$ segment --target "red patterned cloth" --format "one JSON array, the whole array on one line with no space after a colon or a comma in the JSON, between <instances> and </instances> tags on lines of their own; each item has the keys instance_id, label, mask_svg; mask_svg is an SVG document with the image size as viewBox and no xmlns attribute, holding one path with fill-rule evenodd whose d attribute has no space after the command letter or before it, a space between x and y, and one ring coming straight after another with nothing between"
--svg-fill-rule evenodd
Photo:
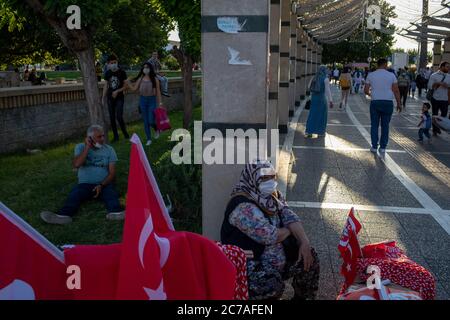
<instances>
[{"instance_id":1,"label":"red patterned cloth","mask_svg":"<svg viewBox=\"0 0 450 320\"><path fill-rule=\"evenodd\" d=\"M249 300L248 290L247 269L247 259L244 251L240 248L236 246L232 245L224 245L219 242L216 242L219 247L220 247L227 257L233 264L236 268L237 271L236 276L236 285L234 299L237 300Z\"/></svg>"},{"instance_id":2,"label":"red patterned cloth","mask_svg":"<svg viewBox=\"0 0 450 320\"><path fill-rule=\"evenodd\" d=\"M435 296L436 292L435 280L432 274L426 269L408 258L401 249L397 247L395 241L384 242L366 245L362 250L364 258L358 259L357 266L357 272L362 281L366 281L369 276L366 272L367 268L371 265L375 265L379 267L381 272L381 279L388 279L393 283L405 288L418 292L423 300L433 300ZM341 290L341 295L346 292L347 288L344 284Z\"/></svg>"}]
</instances>

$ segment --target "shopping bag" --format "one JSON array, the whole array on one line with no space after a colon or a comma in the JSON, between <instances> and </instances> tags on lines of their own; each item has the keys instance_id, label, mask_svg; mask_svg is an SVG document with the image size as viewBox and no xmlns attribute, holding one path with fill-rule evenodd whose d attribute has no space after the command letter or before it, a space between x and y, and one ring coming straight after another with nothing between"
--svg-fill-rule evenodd
<instances>
[{"instance_id":1,"label":"shopping bag","mask_svg":"<svg viewBox=\"0 0 450 320\"><path fill-rule=\"evenodd\" d=\"M168 117L166 109L161 107L157 107L159 108L156 108L154 113L155 115L155 119L157 130L162 131L160 132L166 131L171 129L170 121Z\"/></svg>"}]
</instances>

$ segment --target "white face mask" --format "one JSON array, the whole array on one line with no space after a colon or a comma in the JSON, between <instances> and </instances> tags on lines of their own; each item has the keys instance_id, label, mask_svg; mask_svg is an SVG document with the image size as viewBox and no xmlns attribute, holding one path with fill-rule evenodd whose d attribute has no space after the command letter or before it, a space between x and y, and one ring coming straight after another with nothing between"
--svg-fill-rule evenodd
<instances>
[{"instance_id":1,"label":"white face mask","mask_svg":"<svg viewBox=\"0 0 450 320\"><path fill-rule=\"evenodd\" d=\"M109 67L110 70L115 71L118 69L118 64L116 63L112 64L110 64Z\"/></svg>"},{"instance_id":2,"label":"white face mask","mask_svg":"<svg viewBox=\"0 0 450 320\"><path fill-rule=\"evenodd\" d=\"M273 179L271 180L265 181L260 184L259 186L259 190L260 190L262 194L269 195L273 193L277 190L277 186L278 182Z\"/></svg>"},{"instance_id":3,"label":"white face mask","mask_svg":"<svg viewBox=\"0 0 450 320\"><path fill-rule=\"evenodd\" d=\"M102 146L102 144L101 144L97 142L97 143L94 144L94 147L98 149L100 149Z\"/></svg>"},{"instance_id":4,"label":"white face mask","mask_svg":"<svg viewBox=\"0 0 450 320\"><path fill-rule=\"evenodd\" d=\"M147 75L150 73L150 69L148 68L144 68L143 71L144 74Z\"/></svg>"}]
</instances>

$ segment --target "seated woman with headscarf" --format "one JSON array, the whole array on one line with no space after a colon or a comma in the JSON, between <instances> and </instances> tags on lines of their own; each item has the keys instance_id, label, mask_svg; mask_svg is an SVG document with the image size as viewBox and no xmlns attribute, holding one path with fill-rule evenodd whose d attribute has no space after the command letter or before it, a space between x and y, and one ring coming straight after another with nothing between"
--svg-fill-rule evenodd
<instances>
[{"instance_id":1,"label":"seated woman with headscarf","mask_svg":"<svg viewBox=\"0 0 450 320\"><path fill-rule=\"evenodd\" d=\"M232 192L232 197L227 206L221 232L221 240L223 244L233 244L245 250L252 250L254 258L247 261L247 273L250 299L277 299L282 296L285 288L284 281L293 277L294 300L311 300L315 298L318 289L319 273L319 263L317 255L311 246L301 224L299 216L290 209L281 193L277 190L276 171L269 161L257 161L251 164L247 164L242 172L240 180Z\"/></svg>"},{"instance_id":2,"label":"seated woman with headscarf","mask_svg":"<svg viewBox=\"0 0 450 320\"><path fill-rule=\"evenodd\" d=\"M306 125L306 131L305 133L307 137L312 137L312 134L316 134L320 136L324 136L326 131L328 112L327 106L333 107L332 94L331 95L330 83L326 74L327 67L322 65L320 67L318 72L312 80L310 85L311 99L311 105L308 118Z\"/></svg>"}]
</instances>

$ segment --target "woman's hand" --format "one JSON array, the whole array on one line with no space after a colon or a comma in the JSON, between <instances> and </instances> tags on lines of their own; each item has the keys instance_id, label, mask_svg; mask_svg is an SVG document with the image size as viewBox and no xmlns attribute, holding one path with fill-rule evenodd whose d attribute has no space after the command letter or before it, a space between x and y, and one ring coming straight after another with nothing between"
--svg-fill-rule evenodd
<instances>
[{"instance_id":1,"label":"woman's hand","mask_svg":"<svg viewBox=\"0 0 450 320\"><path fill-rule=\"evenodd\" d=\"M303 259L304 270L308 272L313 263L313 258L311 252L311 248L309 242L305 241L304 243L303 241L299 249L299 257L298 262Z\"/></svg>"},{"instance_id":2,"label":"woman's hand","mask_svg":"<svg viewBox=\"0 0 450 320\"><path fill-rule=\"evenodd\" d=\"M112 97L115 99L116 98L118 94L117 91L113 91L115 92L112 92Z\"/></svg>"}]
</instances>

